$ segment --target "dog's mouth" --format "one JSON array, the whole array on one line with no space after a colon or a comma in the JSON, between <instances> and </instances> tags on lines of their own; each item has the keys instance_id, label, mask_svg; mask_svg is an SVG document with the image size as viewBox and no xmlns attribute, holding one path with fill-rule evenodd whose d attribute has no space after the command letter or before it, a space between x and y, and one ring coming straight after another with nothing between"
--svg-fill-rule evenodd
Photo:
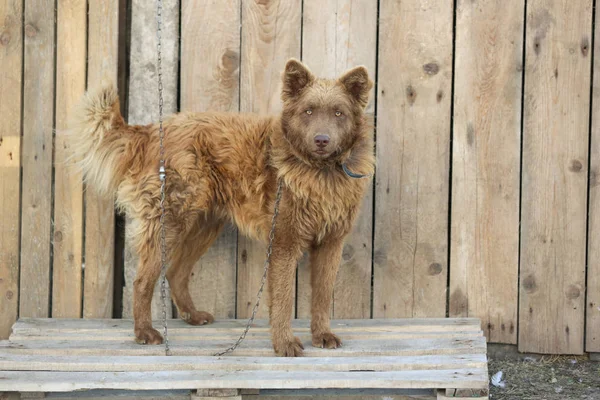
<instances>
[{"instance_id":1,"label":"dog's mouth","mask_svg":"<svg viewBox=\"0 0 600 400\"><path fill-rule=\"evenodd\" d=\"M324 158L330 155L330 152L326 150L322 149L318 149L313 152L318 158Z\"/></svg>"}]
</instances>

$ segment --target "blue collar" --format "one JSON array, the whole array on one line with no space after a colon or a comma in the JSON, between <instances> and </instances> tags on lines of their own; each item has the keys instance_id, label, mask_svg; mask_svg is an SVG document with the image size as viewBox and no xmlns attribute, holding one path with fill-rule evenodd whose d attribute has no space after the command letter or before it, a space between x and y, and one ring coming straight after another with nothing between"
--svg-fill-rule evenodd
<instances>
[{"instance_id":1,"label":"blue collar","mask_svg":"<svg viewBox=\"0 0 600 400\"><path fill-rule=\"evenodd\" d=\"M362 174L358 174L354 173L348 169L348 168L345 164L341 164L343 170L345 174L349 177L357 179L370 177L372 175L368 174L369 175Z\"/></svg>"}]
</instances>

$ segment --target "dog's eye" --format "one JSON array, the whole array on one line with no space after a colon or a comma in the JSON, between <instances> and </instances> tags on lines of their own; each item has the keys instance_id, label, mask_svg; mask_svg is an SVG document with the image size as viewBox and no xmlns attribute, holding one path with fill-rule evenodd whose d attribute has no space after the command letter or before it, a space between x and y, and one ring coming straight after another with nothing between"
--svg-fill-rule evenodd
<instances>
[{"instance_id":1,"label":"dog's eye","mask_svg":"<svg viewBox=\"0 0 600 400\"><path fill-rule=\"evenodd\" d=\"M336 111L335 113L336 117L339 117L343 114L339 111Z\"/></svg>"},{"instance_id":2,"label":"dog's eye","mask_svg":"<svg viewBox=\"0 0 600 400\"><path fill-rule=\"evenodd\" d=\"M313 111L309 109L305 111L307 113L305 114L312 115Z\"/></svg>"}]
</instances>

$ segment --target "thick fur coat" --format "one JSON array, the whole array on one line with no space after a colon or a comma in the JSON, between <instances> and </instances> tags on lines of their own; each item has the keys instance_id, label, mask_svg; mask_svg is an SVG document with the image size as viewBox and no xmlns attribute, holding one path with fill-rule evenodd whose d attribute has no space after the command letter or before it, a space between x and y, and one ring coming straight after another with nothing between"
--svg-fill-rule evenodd
<instances>
[{"instance_id":1,"label":"thick fur coat","mask_svg":"<svg viewBox=\"0 0 600 400\"><path fill-rule=\"evenodd\" d=\"M369 179L354 179L343 172L342 164L355 173L370 175L375 171L371 127L364 113L372 83L364 67L353 68L337 80L318 79L302 63L291 59L284 68L282 93L283 111L277 116L210 112L177 114L165 120L164 158L166 162L166 237L169 261L167 274L172 296L181 317L190 324L198 325L213 322L212 316L195 308L188 290L188 281L192 267L211 245L226 222L232 221L243 234L266 242L270 228L278 181L282 181L282 196L268 278L272 340L276 354L284 356L300 356L304 347L291 331L295 268L303 252L310 252L312 296L312 344L318 347L337 348L342 342L330 329L329 307L344 242L359 211L361 200L369 184ZM140 261L134 286L134 331L138 343L159 344L163 338L152 326L150 309L154 286L160 274L160 181L158 173L160 159L158 125L128 126L120 115L118 95L111 85L86 93L70 129L73 156L78 162L89 185L109 197L116 196L117 207L125 212L133 223L131 239Z\"/></svg>"}]
</instances>

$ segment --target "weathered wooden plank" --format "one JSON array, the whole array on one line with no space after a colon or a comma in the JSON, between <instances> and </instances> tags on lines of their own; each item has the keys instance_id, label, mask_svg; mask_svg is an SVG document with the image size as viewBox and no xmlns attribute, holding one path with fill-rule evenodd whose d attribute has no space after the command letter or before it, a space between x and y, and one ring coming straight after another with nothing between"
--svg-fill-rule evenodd
<instances>
[{"instance_id":1,"label":"weathered wooden plank","mask_svg":"<svg viewBox=\"0 0 600 400\"><path fill-rule=\"evenodd\" d=\"M21 228L21 250L20 299L19 316L44 317L50 314L50 246L52 190L53 119L55 87L55 63L55 0L42 0L37 2L26 2L24 12L25 21L24 34L24 66L22 162L23 174L22 181Z\"/></svg>"},{"instance_id":2,"label":"weathered wooden plank","mask_svg":"<svg viewBox=\"0 0 600 400\"><path fill-rule=\"evenodd\" d=\"M304 352L307 357L390 356L470 354L480 354L486 350L485 337L418 339L395 339L374 341L370 340L344 340L344 346L335 350L316 348L312 347L310 339L307 335L304 342L305 348ZM121 341L78 341L65 340L48 342L27 340L22 341L14 340L0 342L0 352L7 354L36 355L68 355L73 356L110 355L114 356L137 355L164 355L164 349L160 346L142 346L136 343L130 337ZM232 341L228 340L216 341L193 340L180 343L172 341L170 345L172 355L201 356L209 356L227 346ZM240 356L274 356L271 339L244 341L233 355Z\"/></svg>"},{"instance_id":3,"label":"weathered wooden plank","mask_svg":"<svg viewBox=\"0 0 600 400\"><path fill-rule=\"evenodd\" d=\"M2 354L0 358L0 370L11 371L26 371L101 372L169 371L215 370L224 371L252 370L271 371L281 370L290 371L342 371L365 370L375 371L418 370L467 369L487 367L486 354L405 356L300 358L296 359L273 357L199 357L177 356L166 357L162 356L130 356L122 357L117 360L109 356L100 356L96 357L84 356L79 357Z\"/></svg>"},{"instance_id":4,"label":"weathered wooden plank","mask_svg":"<svg viewBox=\"0 0 600 400\"><path fill-rule=\"evenodd\" d=\"M593 85L591 138L589 184L588 225L588 250L586 329L586 352L600 352L600 106L600 28L596 25L595 32L595 44L593 72L594 80ZM596 7L596 24L600 22L600 7Z\"/></svg>"},{"instance_id":5,"label":"weathered wooden plank","mask_svg":"<svg viewBox=\"0 0 600 400\"><path fill-rule=\"evenodd\" d=\"M192 371L146 372L114 372L110 373L94 372L34 372L27 374L11 371L0 371L0 378L7 390L27 390L53 392L102 388L107 389L151 390L168 389L213 388L258 388L263 389L272 388L276 389L297 388L349 388L356 387L358 381L363 388L436 388L449 386L459 388L487 388L487 371L480 369L456 369L436 371L348 372L323 372L319 374L277 371L266 374L260 371L237 371L233 373L214 371L210 372Z\"/></svg>"},{"instance_id":6,"label":"weathered wooden plank","mask_svg":"<svg viewBox=\"0 0 600 400\"><path fill-rule=\"evenodd\" d=\"M157 34L156 3L140 0L133 0L131 6L131 38L129 62L128 119L129 124L148 124L158 121L159 108L158 102L157 51ZM163 1L161 43L162 53L163 111L165 116L177 111L178 62L179 58L179 0ZM130 319L133 315L133 283L135 279L138 260L135 250L129 244L130 222L126 222L126 240L124 268L125 284L123 290L123 317ZM152 318L159 319L162 315L162 303L160 295L160 287L157 282L152 303ZM172 314L170 293L167 293L168 302L167 313L169 319Z\"/></svg>"},{"instance_id":7,"label":"weathered wooden plank","mask_svg":"<svg viewBox=\"0 0 600 400\"><path fill-rule=\"evenodd\" d=\"M23 4L21 0L2 0L0 4L0 63L3 67L0 71L0 124L0 316L0 339L6 339L17 316L19 292L19 242L20 188L21 104L23 76L22 62L23 40L22 36L23 24Z\"/></svg>"},{"instance_id":8,"label":"weathered wooden plank","mask_svg":"<svg viewBox=\"0 0 600 400\"><path fill-rule=\"evenodd\" d=\"M300 41L302 5L300 0L276 0L263 2L242 2L242 48L240 90L240 111L263 114L274 114L281 111L280 89L281 75L286 62L290 57L300 58ZM247 238L240 234L238 238L237 305L237 317L243 318L251 316L262 277L266 249L265 245ZM258 312L259 317L264 318L268 316L268 294L266 290Z\"/></svg>"},{"instance_id":9,"label":"weathered wooden plank","mask_svg":"<svg viewBox=\"0 0 600 400\"><path fill-rule=\"evenodd\" d=\"M509 5L504 1L487 0L478 2L458 1L456 33L454 120L451 235L450 298L450 316L475 316L482 319L482 326L489 341L504 343L516 343L517 334L519 226L521 91L524 12L524 0L511 0Z\"/></svg>"},{"instance_id":10,"label":"weathered wooden plank","mask_svg":"<svg viewBox=\"0 0 600 400\"><path fill-rule=\"evenodd\" d=\"M100 197L91 187L87 187L85 197L85 252L84 305L83 316L87 318L101 317L108 318L112 316L113 301L114 249L114 237L115 227L114 204L113 200ZM120 1L101 0L88 3L88 87L96 87L104 80L117 82L119 48L118 44Z\"/></svg>"},{"instance_id":11,"label":"weathered wooden plank","mask_svg":"<svg viewBox=\"0 0 600 400\"><path fill-rule=\"evenodd\" d=\"M425 319L416 318L412 319L383 319L361 320L335 320L330 323L333 329L337 332L370 331L375 332L425 332L448 331L480 331L480 320L473 318L431 318ZM133 328L133 321L125 319L88 319L84 320L72 319L57 320L53 319L29 318L22 318L14 324L13 332L21 333L78 332L90 331L95 332L105 331L116 332L130 332ZM180 320L168 320L169 331L180 331L201 330L207 332L224 332L241 329L246 326L247 320L240 319L238 320L218 320L213 324L199 328L190 325ZM269 321L262 319L256 319L251 328L251 332L264 331L269 331ZM292 329L300 331L308 331L310 323L308 320L293 320Z\"/></svg>"},{"instance_id":12,"label":"weathered wooden plank","mask_svg":"<svg viewBox=\"0 0 600 400\"><path fill-rule=\"evenodd\" d=\"M584 316L586 219L589 109L592 1L579 1L559 0L551 2L532 0L527 2L527 18L524 111L521 246L519 334L519 350L523 352L581 354L583 350Z\"/></svg>"},{"instance_id":13,"label":"weathered wooden plank","mask_svg":"<svg viewBox=\"0 0 600 400\"><path fill-rule=\"evenodd\" d=\"M440 1L418 0L402 1L382 0L380 6L378 84L377 149L378 168L375 194L377 206L375 212L373 317L444 316L446 305L447 259L450 106L451 98L453 1Z\"/></svg>"},{"instance_id":14,"label":"weathered wooden plank","mask_svg":"<svg viewBox=\"0 0 600 400\"><path fill-rule=\"evenodd\" d=\"M54 208L52 304L52 317L79 318L82 313L82 270L83 230L83 183L81 174L74 168L69 168L67 160L70 155L69 144L64 135L74 107L84 93L86 84L87 32L87 6L85 2L75 2L67 0L59 0L57 6L56 114Z\"/></svg>"},{"instance_id":15,"label":"weathered wooden plank","mask_svg":"<svg viewBox=\"0 0 600 400\"><path fill-rule=\"evenodd\" d=\"M347 70L358 65L366 65L372 79L375 79L376 40L377 30L377 3L354 0L345 0L333 2L323 2L316 0L303 2L303 46L302 59L317 76L329 78L337 78ZM346 240L340 268L334 289L332 315L336 318L369 318L371 313L372 235L372 217L373 197L370 189L364 199L360 213L353 232ZM310 313L310 275L308 263L305 259L299 268L298 277L298 313L298 317L308 317ZM367 113L372 114L374 110L374 99L367 106Z\"/></svg>"},{"instance_id":16,"label":"weathered wooden plank","mask_svg":"<svg viewBox=\"0 0 600 400\"><path fill-rule=\"evenodd\" d=\"M121 341L134 340L134 332L116 332L105 330L96 332L89 331L79 332L52 332L48 333L42 332L15 332L11 334L10 340L15 341L45 341L43 342L68 340L85 341ZM426 338L430 339L441 338L470 338L482 336L482 331L443 331L421 332L380 332L369 330L339 333L343 340L385 340ZM169 330L169 338L176 342L195 341L220 341L227 340L234 341L241 335L242 330L232 330L225 332L206 331L199 329L197 330ZM248 332L245 340L267 340L271 337L269 331ZM302 340L310 339L310 333L305 330L297 332L297 336Z\"/></svg>"},{"instance_id":17,"label":"weathered wooden plank","mask_svg":"<svg viewBox=\"0 0 600 400\"><path fill-rule=\"evenodd\" d=\"M181 109L189 111L239 111L239 78L240 48L240 0L209 0L200 2L191 0L182 0L181 37ZM197 308L210 312L217 317L234 318L236 305L236 261L237 235L235 230L228 225L213 245L192 270L190 281L190 292Z\"/></svg>"}]
</instances>

